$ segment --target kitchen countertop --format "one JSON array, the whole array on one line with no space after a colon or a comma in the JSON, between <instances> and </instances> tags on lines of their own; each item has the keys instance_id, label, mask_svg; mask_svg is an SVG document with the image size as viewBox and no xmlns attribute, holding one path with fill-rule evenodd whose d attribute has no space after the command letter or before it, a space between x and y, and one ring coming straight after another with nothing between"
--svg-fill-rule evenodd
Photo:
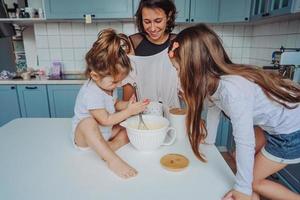
<instances>
[{"instance_id":1,"label":"kitchen countertop","mask_svg":"<svg viewBox=\"0 0 300 200\"><path fill-rule=\"evenodd\" d=\"M15 79L11 80L0 80L0 85L9 84L19 85L26 84L26 85L33 84L82 84L87 80L50 80L46 79L42 80L36 79L25 80L19 79Z\"/></svg>"},{"instance_id":2,"label":"kitchen countertop","mask_svg":"<svg viewBox=\"0 0 300 200\"><path fill-rule=\"evenodd\" d=\"M93 151L81 151L74 148L71 142L71 119L65 118L21 118L12 121L0 128L0 199L11 200L33 200L37 199L50 200L57 199L88 200L115 200L120 199L127 200L154 200L167 200L197 199L218 200L234 185L234 175L214 145L201 145L201 149L208 159L208 163L199 162L194 155L187 140L176 141L172 146L162 146L154 152L139 152L130 144L126 145L117 151L121 157L138 170L138 176L127 180L123 180L112 173L101 159ZM160 158L167 153L179 153L185 155L190 161L189 167L180 172L171 172L164 169L160 166Z\"/></svg>"}]
</instances>

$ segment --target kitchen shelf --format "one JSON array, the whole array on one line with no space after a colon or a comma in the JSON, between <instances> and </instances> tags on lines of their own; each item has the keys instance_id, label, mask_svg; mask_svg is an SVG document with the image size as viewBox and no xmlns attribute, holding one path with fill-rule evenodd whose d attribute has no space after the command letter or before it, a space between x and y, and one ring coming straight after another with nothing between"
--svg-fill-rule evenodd
<instances>
[{"instance_id":1,"label":"kitchen shelf","mask_svg":"<svg viewBox=\"0 0 300 200\"><path fill-rule=\"evenodd\" d=\"M40 22L44 22L47 20L44 18L0 18L0 22L7 22L19 24L31 24Z\"/></svg>"}]
</instances>

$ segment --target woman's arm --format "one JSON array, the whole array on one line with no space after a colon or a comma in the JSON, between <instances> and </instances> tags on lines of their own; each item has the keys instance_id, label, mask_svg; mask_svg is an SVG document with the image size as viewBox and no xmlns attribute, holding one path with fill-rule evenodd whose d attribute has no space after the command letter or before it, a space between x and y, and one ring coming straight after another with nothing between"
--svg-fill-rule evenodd
<instances>
[{"instance_id":1,"label":"woman's arm","mask_svg":"<svg viewBox=\"0 0 300 200\"><path fill-rule=\"evenodd\" d=\"M132 96L134 93L134 89L131 84L127 84L123 86L123 100L125 101L129 101L129 100Z\"/></svg>"}]
</instances>

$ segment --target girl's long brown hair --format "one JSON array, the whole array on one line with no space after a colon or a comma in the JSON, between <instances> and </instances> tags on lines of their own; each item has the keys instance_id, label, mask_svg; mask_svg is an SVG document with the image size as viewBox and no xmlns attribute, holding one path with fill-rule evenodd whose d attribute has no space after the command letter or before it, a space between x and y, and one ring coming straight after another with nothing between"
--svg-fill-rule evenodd
<instances>
[{"instance_id":1,"label":"girl's long brown hair","mask_svg":"<svg viewBox=\"0 0 300 200\"><path fill-rule=\"evenodd\" d=\"M87 66L85 74L89 77L91 71L95 71L102 77L109 75L115 77L122 72L125 76L130 72L132 68L129 59L127 55L130 51L130 43L128 37L124 34L120 33L118 34L112 29L104 29L98 34L98 38L93 44L92 48L88 52L85 57L86 62Z\"/></svg>"},{"instance_id":2,"label":"girl's long brown hair","mask_svg":"<svg viewBox=\"0 0 300 200\"><path fill-rule=\"evenodd\" d=\"M225 51L219 38L215 32L214 32L204 24L198 24L181 31L173 41L179 43L179 47L173 50L174 54L174 59L180 66L179 76L184 94L188 110L186 122L187 131L193 151L200 160L206 161L205 157L199 152L199 144L207 137L207 132L204 121L201 116L204 100L215 92L221 75L239 75L259 85L268 98L282 105L287 108L291 109L296 108L286 103L296 103L300 102L300 87L294 83L282 79L276 75L266 74L263 70L253 66L232 63ZM172 43L169 50L172 51Z\"/></svg>"}]
</instances>

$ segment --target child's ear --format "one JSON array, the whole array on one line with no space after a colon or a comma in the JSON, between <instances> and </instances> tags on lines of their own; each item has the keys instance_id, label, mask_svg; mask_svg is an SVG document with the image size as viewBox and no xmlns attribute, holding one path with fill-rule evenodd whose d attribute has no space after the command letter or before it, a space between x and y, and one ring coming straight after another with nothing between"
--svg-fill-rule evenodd
<instances>
[{"instance_id":1,"label":"child's ear","mask_svg":"<svg viewBox=\"0 0 300 200\"><path fill-rule=\"evenodd\" d=\"M91 71L90 74L91 79L95 81L98 81L100 78L99 73L98 75L95 71Z\"/></svg>"}]
</instances>

